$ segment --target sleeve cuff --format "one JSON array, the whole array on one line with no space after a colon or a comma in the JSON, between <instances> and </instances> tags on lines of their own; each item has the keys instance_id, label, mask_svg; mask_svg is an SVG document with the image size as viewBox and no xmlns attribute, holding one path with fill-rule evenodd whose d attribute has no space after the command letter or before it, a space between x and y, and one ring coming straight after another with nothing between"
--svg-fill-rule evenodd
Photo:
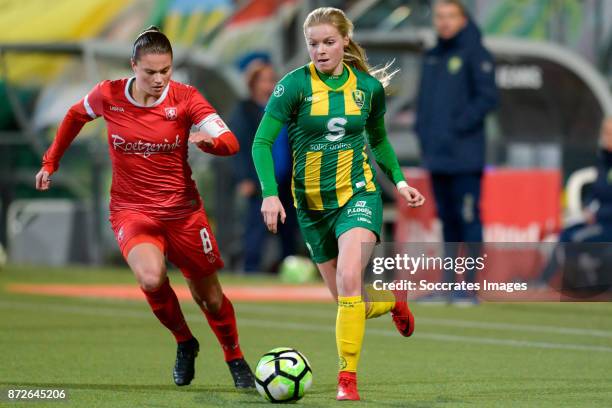
<instances>
[{"instance_id":1,"label":"sleeve cuff","mask_svg":"<svg viewBox=\"0 0 612 408\"><path fill-rule=\"evenodd\" d=\"M55 166L51 164L46 163L42 165L42 168L43 170L48 172L49 174L50 175L54 173L57 170L58 166Z\"/></svg>"},{"instance_id":2,"label":"sleeve cuff","mask_svg":"<svg viewBox=\"0 0 612 408\"><path fill-rule=\"evenodd\" d=\"M263 198L269 197L272 196L278 196L278 188L276 184L271 185L267 186L264 187L264 183L260 183L260 187L262 191L262 194Z\"/></svg>"},{"instance_id":3,"label":"sleeve cuff","mask_svg":"<svg viewBox=\"0 0 612 408\"><path fill-rule=\"evenodd\" d=\"M409 186L407 182L403 180L402 180L398 182L397 181L396 186L398 190L402 188L407 187Z\"/></svg>"}]
</instances>

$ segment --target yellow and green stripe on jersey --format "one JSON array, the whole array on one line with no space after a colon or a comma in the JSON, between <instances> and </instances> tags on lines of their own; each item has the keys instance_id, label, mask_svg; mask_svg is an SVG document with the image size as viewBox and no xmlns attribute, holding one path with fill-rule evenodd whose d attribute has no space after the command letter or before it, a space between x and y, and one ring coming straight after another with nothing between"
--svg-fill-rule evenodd
<instances>
[{"instance_id":1,"label":"yellow and green stripe on jersey","mask_svg":"<svg viewBox=\"0 0 612 408\"><path fill-rule=\"evenodd\" d=\"M304 197L306 206L300 205L295 206L312 210L321 210L342 207L358 191L364 189L369 192L378 190L374 178L374 172L369 163L364 146L361 154L355 154L353 149L340 150L325 154L321 151L307 151L304 167L294 166L294 174L293 191L296 204L301 202L299 195L301 188L296 189L296 184L303 187ZM322 169L327 170L321 175ZM300 177L303 172L304 177Z\"/></svg>"},{"instance_id":2,"label":"yellow and green stripe on jersey","mask_svg":"<svg viewBox=\"0 0 612 408\"><path fill-rule=\"evenodd\" d=\"M368 74L347 66L343 75L348 78L339 86L332 89L311 62L286 75L278 84L266 108L267 113L288 125L289 140L293 153L293 193L296 207L311 210L335 209L344 206L353 195L361 191L378 191L374 171L365 152L364 130L368 122L378 120L385 112L385 100L383 87L377 80Z\"/></svg>"},{"instance_id":3,"label":"yellow and green stripe on jersey","mask_svg":"<svg viewBox=\"0 0 612 408\"><path fill-rule=\"evenodd\" d=\"M338 103L340 93L343 100L343 109L345 115L361 115L361 107L365 97L364 92L357 88L357 78L351 69L347 65L348 78L345 83L338 88L333 89L324 82L318 74L314 64L310 63L308 66L310 75L312 98L312 104L310 110L310 116L325 116L329 115L330 109L330 99L333 99ZM332 92L332 97L330 98L330 92Z\"/></svg>"}]
</instances>

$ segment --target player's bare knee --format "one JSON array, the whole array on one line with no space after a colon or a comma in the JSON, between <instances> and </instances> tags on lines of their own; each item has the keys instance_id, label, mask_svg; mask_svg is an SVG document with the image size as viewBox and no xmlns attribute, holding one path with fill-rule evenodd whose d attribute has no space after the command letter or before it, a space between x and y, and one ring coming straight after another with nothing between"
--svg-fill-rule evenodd
<instances>
[{"instance_id":1,"label":"player's bare knee","mask_svg":"<svg viewBox=\"0 0 612 408\"><path fill-rule=\"evenodd\" d=\"M199 294L197 290L196 291L192 285L189 286L192 297L196 304L201 307L205 307L204 304L204 297Z\"/></svg>"},{"instance_id":2,"label":"player's bare knee","mask_svg":"<svg viewBox=\"0 0 612 408\"><path fill-rule=\"evenodd\" d=\"M164 284L166 277L165 268L161 266L147 265L136 268L134 272L138 279L139 283L143 290L148 291L154 291L160 288Z\"/></svg>"},{"instance_id":3,"label":"player's bare knee","mask_svg":"<svg viewBox=\"0 0 612 408\"><path fill-rule=\"evenodd\" d=\"M217 313L221 308L223 300L223 294L221 293L220 295L212 291L200 293L192 288L191 292L194 300L198 305L202 309L213 314Z\"/></svg>"},{"instance_id":4,"label":"player's bare knee","mask_svg":"<svg viewBox=\"0 0 612 408\"><path fill-rule=\"evenodd\" d=\"M161 278L157 277L147 277L140 279L139 283L142 289L148 292L152 292L157 290L162 286L165 281L165 277Z\"/></svg>"},{"instance_id":5,"label":"player's bare knee","mask_svg":"<svg viewBox=\"0 0 612 408\"><path fill-rule=\"evenodd\" d=\"M216 314L221 308L223 301L223 295L219 296L218 294L213 294L215 295L209 296L205 299L205 306L207 310L208 311L213 314Z\"/></svg>"},{"instance_id":6,"label":"player's bare knee","mask_svg":"<svg viewBox=\"0 0 612 408\"><path fill-rule=\"evenodd\" d=\"M337 291L338 295L343 296L358 296L361 292L361 286L360 273L355 273L355 271L349 268L338 266L336 276L337 287Z\"/></svg>"},{"instance_id":7,"label":"player's bare knee","mask_svg":"<svg viewBox=\"0 0 612 408\"><path fill-rule=\"evenodd\" d=\"M219 311L221 307L223 300L223 292L218 293L210 288L202 288L201 285L196 285L192 282L188 281L189 286L192 297L196 304L202 309L213 314Z\"/></svg>"}]
</instances>

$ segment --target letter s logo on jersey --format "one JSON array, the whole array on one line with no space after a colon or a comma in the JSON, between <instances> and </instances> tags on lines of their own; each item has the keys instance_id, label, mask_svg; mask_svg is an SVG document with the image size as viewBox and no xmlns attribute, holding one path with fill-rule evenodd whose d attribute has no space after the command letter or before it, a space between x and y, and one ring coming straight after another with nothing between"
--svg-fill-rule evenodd
<instances>
[{"instance_id":1,"label":"letter s logo on jersey","mask_svg":"<svg viewBox=\"0 0 612 408\"><path fill-rule=\"evenodd\" d=\"M330 132L324 135L326 139L331 142L336 142L342 139L346 132L344 127L347 123L347 118L337 117L329 120L327 124L327 128Z\"/></svg>"}]
</instances>

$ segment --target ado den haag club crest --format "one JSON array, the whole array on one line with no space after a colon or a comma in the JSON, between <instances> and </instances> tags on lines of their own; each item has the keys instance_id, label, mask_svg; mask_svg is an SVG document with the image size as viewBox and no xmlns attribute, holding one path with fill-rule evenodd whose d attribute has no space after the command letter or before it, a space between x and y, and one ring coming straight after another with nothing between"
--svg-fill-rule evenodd
<instances>
[{"instance_id":1,"label":"ado den haag club crest","mask_svg":"<svg viewBox=\"0 0 612 408\"><path fill-rule=\"evenodd\" d=\"M362 108L364 104L365 96L364 92L358 89L357 89L352 92L352 94L353 100L360 109Z\"/></svg>"}]
</instances>

